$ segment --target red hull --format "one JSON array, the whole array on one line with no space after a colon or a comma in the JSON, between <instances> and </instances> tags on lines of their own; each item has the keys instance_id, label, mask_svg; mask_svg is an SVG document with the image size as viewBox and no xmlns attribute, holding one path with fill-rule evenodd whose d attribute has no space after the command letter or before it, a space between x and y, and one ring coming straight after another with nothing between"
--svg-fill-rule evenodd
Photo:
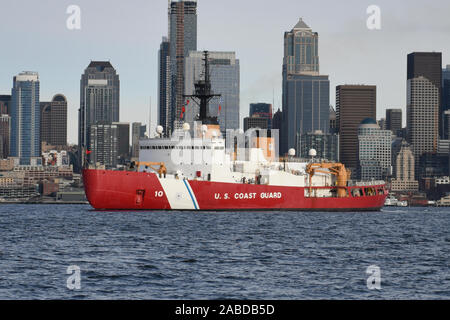
<instances>
[{"instance_id":1,"label":"red hull","mask_svg":"<svg viewBox=\"0 0 450 320\"><path fill-rule=\"evenodd\" d=\"M383 186L369 186L381 192L373 196L367 196L339 198L327 198L305 197L305 187L291 187L245 184L212 182L208 181L177 181L175 182L186 187L184 191L188 195L184 201L178 201L178 196L182 199L182 192L176 194L176 188L168 188L163 179L160 180L156 174L152 173L100 170L87 169L82 171L87 199L96 210L202 210L206 211L229 210L290 210L321 211L377 211L383 207L387 194Z\"/></svg>"}]
</instances>

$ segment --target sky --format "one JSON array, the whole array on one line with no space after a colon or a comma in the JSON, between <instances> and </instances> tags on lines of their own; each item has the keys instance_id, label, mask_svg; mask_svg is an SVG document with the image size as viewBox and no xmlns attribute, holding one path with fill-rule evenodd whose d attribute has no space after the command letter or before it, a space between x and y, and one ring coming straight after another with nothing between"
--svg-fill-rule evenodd
<instances>
[{"instance_id":1,"label":"sky","mask_svg":"<svg viewBox=\"0 0 450 320\"><path fill-rule=\"evenodd\" d=\"M320 73L330 77L330 104L335 105L335 86L343 84L364 84L377 86L377 118L384 117L386 108L406 108L406 57L408 53L420 51L442 52L444 66L450 63L450 0L398 0L394 1L376 0L317 0L313 1L285 0L270 1L264 0L198 0L198 50L223 51L235 51L241 67L240 117L248 116L249 103L275 101L274 110L281 108L282 86L283 33L292 29L300 17L319 35ZM81 75L91 60L109 60L121 76L120 121L149 123L150 100L152 107L152 128L156 126L158 86L158 51L162 36L167 36L167 0L8 0L0 0L0 94L10 94L14 76L25 70L40 72L41 101L49 101L58 92L68 97L68 143L77 143L79 96ZM368 30L366 23L369 16L366 12L368 5L377 5L381 10L381 30ZM65 24L69 16L66 11L71 4L81 8L81 30L69 30Z\"/></svg>"}]
</instances>

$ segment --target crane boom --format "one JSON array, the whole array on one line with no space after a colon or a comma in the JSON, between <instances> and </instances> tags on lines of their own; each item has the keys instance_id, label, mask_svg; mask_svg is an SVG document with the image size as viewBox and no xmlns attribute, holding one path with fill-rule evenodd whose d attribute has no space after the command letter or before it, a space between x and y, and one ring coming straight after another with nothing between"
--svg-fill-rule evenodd
<instances>
[{"instance_id":1,"label":"crane boom","mask_svg":"<svg viewBox=\"0 0 450 320\"><path fill-rule=\"evenodd\" d=\"M310 194L312 194L312 177L317 173L329 173L334 175L337 177L338 197L341 198L347 197L348 195L346 191L347 183L351 176L351 171L345 168L345 165L340 163L309 163L306 168L306 172L309 176L309 182ZM321 170L322 169L328 169L328 172Z\"/></svg>"}]
</instances>

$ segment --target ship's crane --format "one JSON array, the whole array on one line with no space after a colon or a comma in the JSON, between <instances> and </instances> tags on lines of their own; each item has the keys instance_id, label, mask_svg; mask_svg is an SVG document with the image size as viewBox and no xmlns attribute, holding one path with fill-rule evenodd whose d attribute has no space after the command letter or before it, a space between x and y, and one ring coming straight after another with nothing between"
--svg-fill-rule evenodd
<instances>
[{"instance_id":1,"label":"ship's crane","mask_svg":"<svg viewBox=\"0 0 450 320\"><path fill-rule=\"evenodd\" d=\"M312 178L316 173L320 173L331 174L335 175L337 179L337 185L338 189L337 194L339 198L343 198L348 196L346 191L347 183L351 175L351 171L345 168L345 165L340 163L309 163L306 168L306 172L309 176L309 182L310 194L312 194ZM327 169L330 171L325 171L321 169Z\"/></svg>"},{"instance_id":2,"label":"ship's crane","mask_svg":"<svg viewBox=\"0 0 450 320\"><path fill-rule=\"evenodd\" d=\"M146 166L146 168L150 168L151 169L159 174L159 175L161 179L164 174L164 178L166 176L167 172L167 170L165 164L161 162L136 162L136 167L138 170L141 165ZM158 165L159 167L159 168L157 167Z\"/></svg>"}]
</instances>

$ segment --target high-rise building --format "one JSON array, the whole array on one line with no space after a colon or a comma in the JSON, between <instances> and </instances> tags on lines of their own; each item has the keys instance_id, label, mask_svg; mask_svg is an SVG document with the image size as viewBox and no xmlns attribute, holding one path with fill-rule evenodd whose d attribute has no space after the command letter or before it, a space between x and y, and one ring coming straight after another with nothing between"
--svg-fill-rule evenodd
<instances>
[{"instance_id":1,"label":"high-rise building","mask_svg":"<svg viewBox=\"0 0 450 320\"><path fill-rule=\"evenodd\" d=\"M275 150L279 150L278 151L279 154L275 156L280 156L281 152L280 151L281 134L282 130L283 118L283 114L281 110L279 108L275 113L272 120L272 134L274 130L278 130L277 138L275 140ZM272 136L274 136L273 133Z\"/></svg>"},{"instance_id":2,"label":"high-rise building","mask_svg":"<svg viewBox=\"0 0 450 320\"><path fill-rule=\"evenodd\" d=\"M140 140L145 138L146 126L141 124L142 123L138 122L136 123L132 123L132 139L131 154L131 158L135 160L139 158L139 142Z\"/></svg>"},{"instance_id":3,"label":"high-rise building","mask_svg":"<svg viewBox=\"0 0 450 320\"><path fill-rule=\"evenodd\" d=\"M446 110L445 110L443 114L443 120L444 126L443 139L445 140L449 140L450 138L450 109Z\"/></svg>"},{"instance_id":4,"label":"high-rise building","mask_svg":"<svg viewBox=\"0 0 450 320\"><path fill-rule=\"evenodd\" d=\"M319 37L317 32L313 32L311 28L300 18L298 22L290 32L285 32L284 39L284 48L283 71L287 74L319 75L319 68L318 39Z\"/></svg>"},{"instance_id":5,"label":"high-rise building","mask_svg":"<svg viewBox=\"0 0 450 320\"><path fill-rule=\"evenodd\" d=\"M404 139L401 144L400 150L395 160L396 161L394 174L396 178L391 181L391 190L395 192L396 191L418 191L418 182L415 178L415 165L414 156L408 143Z\"/></svg>"},{"instance_id":6,"label":"high-rise building","mask_svg":"<svg viewBox=\"0 0 450 320\"><path fill-rule=\"evenodd\" d=\"M166 132L170 132L172 125L170 122L172 109L170 107L170 94L171 90L170 86L171 82L170 73L170 43L167 37L163 37L158 55L158 63L159 67L158 80L158 90L159 94L158 99L158 124L162 126Z\"/></svg>"},{"instance_id":7,"label":"high-rise building","mask_svg":"<svg viewBox=\"0 0 450 320\"><path fill-rule=\"evenodd\" d=\"M391 130L393 134L398 135L398 131L402 129L402 110L400 109L387 109L386 112L386 128L387 130Z\"/></svg>"},{"instance_id":8,"label":"high-rise building","mask_svg":"<svg viewBox=\"0 0 450 320\"><path fill-rule=\"evenodd\" d=\"M91 125L90 144L92 152L91 154L90 163L103 165L107 168L113 168L117 166L119 158L119 150L118 125L105 122L98 122L95 124Z\"/></svg>"},{"instance_id":9,"label":"high-rise building","mask_svg":"<svg viewBox=\"0 0 450 320\"><path fill-rule=\"evenodd\" d=\"M92 125L99 123L110 123L119 121L119 116L120 84L119 76L114 68L109 61L91 61L81 78L80 85L80 99L79 122L79 141L80 151L84 149L90 150L90 130Z\"/></svg>"},{"instance_id":10,"label":"high-rise building","mask_svg":"<svg viewBox=\"0 0 450 320\"><path fill-rule=\"evenodd\" d=\"M146 138L147 126L148 125L141 125L140 130L140 137L141 139Z\"/></svg>"},{"instance_id":11,"label":"high-rise building","mask_svg":"<svg viewBox=\"0 0 450 320\"><path fill-rule=\"evenodd\" d=\"M290 148L295 148L297 137L302 134L320 130L327 134L329 130L329 81L328 76L319 74L318 34L311 29L301 18L291 31L284 34L283 84L283 128L281 134L281 150L282 154L286 153Z\"/></svg>"},{"instance_id":12,"label":"high-rise building","mask_svg":"<svg viewBox=\"0 0 450 320\"><path fill-rule=\"evenodd\" d=\"M4 114L0 115L0 159L6 159L9 155L10 136L11 118L8 114Z\"/></svg>"},{"instance_id":13,"label":"high-rise building","mask_svg":"<svg viewBox=\"0 0 450 320\"><path fill-rule=\"evenodd\" d=\"M377 120L377 124L379 125L380 129L385 130L386 130L386 119L384 118L380 118L382 119Z\"/></svg>"},{"instance_id":14,"label":"high-rise building","mask_svg":"<svg viewBox=\"0 0 450 320\"><path fill-rule=\"evenodd\" d=\"M130 123L114 122L112 124L117 126L118 151L119 164L125 164L130 158Z\"/></svg>"},{"instance_id":15,"label":"high-rise building","mask_svg":"<svg viewBox=\"0 0 450 320\"><path fill-rule=\"evenodd\" d=\"M300 139L298 139L298 143L296 147L296 154L301 158L307 159L309 156L309 152L311 149L315 149L317 153L316 159L319 159L337 162L339 159L339 136L336 134L326 134L321 131L316 131L312 133L308 133L300 135Z\"/></svg>"},{"instance_id":16,"label":"high-rise building","mask_svg":"<svg viewBox=\"0 0 450 320\"><path fill-rule=\"evenodd\" d=\"M170 66L170 71L171 81L170 86L171 92L170 96L171 120L172 127L164 129L169 133L175 129L181 129L183 123L179 116L181 114L185 101L184 95L185 91L185 79L184 75L185 69L185 58L189 55L189 51L197 51L197 1L191 0L169 0L169 18Z\"/></svg>"},{"instance_id":17,"label":"high-rise building","mask_svg":"<svg viewBox=\"0 0 450 320\"><path fill-rule=\"evenodd\" d=\"M5 114L9 114L9 110L11 102L11 95L0 95L0 115Z\"/></svg>"},{"instance_id":18,"label":"high-rise building","mask_svg":"<svg viewBox=\"0 0 450 320\"><path fill-rule=\"evenodd\" d=\"M212 91L216 94L221 94L219 98L212 99L209 103L209 114L212 116L217 116L220 127L223 134L229 129L239 129L240 125L240 68L239 61L234 52L208 52L211 87ZM204 79L204 52L191 51L185 59L185 95L192 95L195 89L194 84L199 80ZM184 121L188 122L194 128L193 123L199 113L199 107L194 101L189 101L190 103L185 107L185 111Z\"/></svg>"},{"instance_id":19,"label":"high-rise building","mask_svg":"<svg viewBox=\"0 0 450 320\"><path fill-rule=\"evenodd\" d=\"M341 85L336 87L336 123L340 138L340 154L339 159L347 167L355 172L358 166L358 128L362 121L367 118L375 119L376 115L376 86L360 85Z\"/></svg>"},{"instance_id":20,"label":"high-rise building","mask_svg":"<svg viewBox=\"0 0 450 320\"><path fill-rule=\"evenodd\" d=\"M12 92L12 98L10 107L11 123L10 150L10 156L19 158L19 165L38 165L42 163L40 156L40 107L39 103L40 93L40 86L39 77L37 72L23 72L14 77Z\"/></svg>"},{"instance_id":21,"label":"high-rise building","mask_svg":"<svg viewBox=\"0 0 450 320\"><path fill-rule=\"evenodd\" d=\"M329 121L330 125L329 126L329 130L331 134L336 134L338 133L337 128L336 117L336 113L335 109L331 106L330 105Z\"/></svg>"},{"instance_id":22,"label":"high-rise building","mask_svg":"<svg viewBox=\"0 0 450 320\"><path fill-rule=\"evenodd\" d=\"M418 79L422 77L430 82L427 86L436 90L438 96L437 99L437 111L431 110L436 107L429 105L427 107L427 111L435 117L437 112L437 117L431 122L426 123L422 120L422 124L426 125L436 131L433 135L436 141L432 145L436 146L439 135L442 135L443 128L442 115L443 111L441 107L442 68L442 53L438 52L414 52L407 55L407 69L408 91L416 97L421 96L421 90L420 86L416 86L412 89L409 87L410 83L413 79ZM412 144L413 152L417 159L414 143L409 139L410 144ZM414 123L408 122L408 128L411 129L410 126ZM413 112L414 116L418 113ZM416 163L416 171L417 169L417 161ZM415 130L413 131L417 132L419 131Z\"/></svg>"},{"instance_id":23,"label":"high-rise building","mask_svg":"<svg viewBox=\"0 0 450 320\"><path fill-rule=\"evenodd\" d=\"M265 129L269 129L269 123L267 118L253 117L247 117L245 118L244 119L244 130L245 132L250 129L254 128Z\"/></svg>"},{"instance_id":24,"label":"high-rise building","mask_svg":"<svg viewBox=\"0 0 450 320\"><path fill-rule=\"evenodd\" d=\"M372 179L379 180L385 180L387 176L391 176L391 143L392 131L381 129L375 120L370 118L368 118L362 121L358 129L358 145L359 177L363 180L368 180Z\"/></svg>"},{"instance_id":25,"label":"high-rise building","mask_svg":"<svg viewBox=\"0 0 450 320\"><path fill-rule=\"evenodd\" d=\"M264 103L252 103L250 104L249 115L251 117L255 117L264 118L268 119L268 129L272 129L272 119L273 115L272 104Z\"/></svg>"},{"instance_id":26,"label":"high-rise building","mask_svg":"<svg viewBox=\"0 0 450 320\"><path fill-rule=\"evenodd\" d=\"M407 98L407 115L408 141L411 145L412 150L415 157L415 168L417 178L420 170L419 164L419 160L423 153L437 152L438 141L439 137L439 88L435 86L432 82L423 76L419 76L408 80L407 89L408 87Z\"/></svg>"},{"instance_id":27,"label":"high-rise building","mask_svg":"<svg viewBox=\"0 0 450 320\"><path fill-rule=\"evenodd\" d=\"M450 112L450 65L447 65L445 69L442 70L442 97L441 101L442 105L442 110L444 113L443 118L444 116L443 123L443 136L441 136L445 139L450 139L449 131L450 129L450 124L447 120L445 115L445 111Z\"/></svg>"},{"instance_id":28,"label":"high-rise building","mask_svg":"<svg viewBox=\"0 0 450 320\"><path fill-rule=\"evenodd\" d=\"M282 126L282 112L279 108L274 114L273 116L272 123L272 129L274 129L281 130Z\"/></svg>"},{"instance_id":29,"label":"high-rise building","mask_svg":"<svg viewBox=\"0 0 450 320\"><path fill-rule=\"evenodd\" d=\"M40 102L40 110L41 114L40 121L40 135L41 143L47 143L48 145L61 147L67 145L67 100L65 96L61 94L56 94L53 98L51 102Z\"/></svg>"}]
</instances>

